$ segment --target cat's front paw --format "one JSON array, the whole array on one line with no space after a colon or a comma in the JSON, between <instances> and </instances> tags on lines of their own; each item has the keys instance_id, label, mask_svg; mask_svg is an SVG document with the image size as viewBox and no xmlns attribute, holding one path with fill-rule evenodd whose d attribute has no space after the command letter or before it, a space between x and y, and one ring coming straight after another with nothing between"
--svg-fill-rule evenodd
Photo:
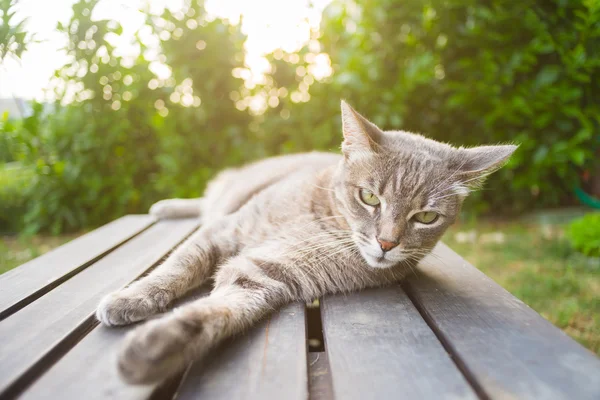
<instances>
[{"instance_id":1,"label":"cat's front paw","mask_svg":"<svg viewBox=\"0 0 600 400\"><path fill-rule=\"evenodd\" d=\"M96 316L99 321L108 326L114 326L125 325L140 321L145 319L152 315L164 310L169 302L169 298L165 292L158 292L151 295L143 293L137 293L133 290L125 289L120 291L112 293L104 297L99 304L96 311Z\"/></svg>"},{"instance_id":2,"label":"cat's front paw","mask_svg":"<svg viewBox=\"0 0 600 400\"><path fill-rule=\"evenodd\" d=\"M118 357L118 366L120 374L126 382L134 384L145 384L161 381L185 368L196 355L194 343L198 341L201 330L192 332L183 322L174 317L171 316L148 322L126 335L125 343Z\"/></svg>"}]
</instances>

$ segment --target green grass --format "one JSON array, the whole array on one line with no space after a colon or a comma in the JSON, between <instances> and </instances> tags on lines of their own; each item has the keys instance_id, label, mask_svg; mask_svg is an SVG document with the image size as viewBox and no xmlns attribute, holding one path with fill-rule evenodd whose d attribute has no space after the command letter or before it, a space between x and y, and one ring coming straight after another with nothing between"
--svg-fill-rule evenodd
<instances>
[{"instance_id":1,"label":"green grass","mask_svg":"<svg viewBox=\"0 0 600 400\"><path fill-rule=\"evenodd\" d=\"M600 355L600 259L588 259L573 251L565 239L562 225L542 225L534 223L512 222L499 223L480 221L475 225L459 225L451 228L443 239L447 244L494 280L592 351ZM38 235L31 237L0 237L0 273L5 272L72 239L78 235L48 236Z\"/></svg>"},{"instance_id":2,"label":"green grass","mask_svg":"<svg viewBox=\"0 0 600 400\"><path fill-rule=\"evenodd\" d=\"M27 202L27 191L34 176L33 170L27 168L23 168L20 163L16 162L0 164L0 232L16 230L22 225Z\"/></svg>"},{"instance_id":3,"label":"green grass","mask_svg":"<svg viewBox=\"0 0 600 400\"><path fill-rule=\"evenodd\" d=\"M600 259L587 258L573 251L564 236L563 226L528 224L514 222L504 223L478 222L475 229L464 226L455 226L444 236L444 241L458 253L506 289L589 349L600 355ZM494 237L498 233L502 233L502 238ZM498 243L493 240L503 239L503 243Z\"/></svg>"},{"instance_id":4,"label":"green grass","mask_svg":"<svg viewBox=\"0 0 600 400\"><path fill-rule=\"evenodd\" d=\"M12 236L0 236L0 274L6 272L71 240L78 236L76 233L69 235L52 236L46 235L24 236L20 237Z\"/></svg>"}]
</instances>

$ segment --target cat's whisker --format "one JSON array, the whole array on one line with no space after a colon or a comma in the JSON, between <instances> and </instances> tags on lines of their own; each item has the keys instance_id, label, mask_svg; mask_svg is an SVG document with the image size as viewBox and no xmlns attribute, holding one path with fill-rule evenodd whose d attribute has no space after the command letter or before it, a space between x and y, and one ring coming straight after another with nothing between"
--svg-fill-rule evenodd
<instances>
[{"instance_id":1,"label":"cat's whisker","mask_svg":"<svg viewBox=\"0 0 600 400\"><path fill-rule=\"evenodd\" d=\"M340 240L349 240L353 238L350 236L335 237L329 234L321 234L319 235L315 235L311 237L301 241L297 241L287 246L290 247L298 247L308 242L315 241L315 239L325 238L329 240L324 240L311 244L313 245L328 244L326 243L334 242Z\"/></svg>"},{"instance_id":2,"label":"cat's whisker","mask_svg":"<svg viewBox=\"0 0 600 400\"><path fill-rule=\"evenodd\" d=\"M330 230L332 231L323 232L318 234L314 234L307 238L303 240L295 242L296 243L304 243L304 242L316 239L323 237L335 239L346 238L344 237L349 237L351 236L353 232L349 231L340 231ZM335 236L338 235L340 236Z\"/></svg>"},{"instance_id":3,"label":"cat's whisker","mask_svg":"<svg viewBox=\"0 0 600 400\"><path fill-rule=\"evenodd\" d=\"M406 266L407 266L410 271L416 276L418 276L416 272L413 268L411 264L411 259L406 259L402 261L401 265Z\"/></svg>"},{"instance_id":4,"label":"cat's whisker","mask_svg":"<svg viewBox=\"0 0 600 400\"><path fill-rule=\"evenodd\" d=\"M324 248L333 248L338 245L345 244L350 244L355 245L353 238L349 238L345 239L334 240L325 242L316 243L310 246L304 247L293 251L289 251L283 254L284 256L288 256L296 254L306 254Z\"/></svg>"},{"instance_id":5,"label":"cat's whisker","mask_svg":"<svg viewBox=\"0 0 600 400\"><path fill-rule=\"evenodd\" d=\"M328 188L323 187L313 184L310 185L314 187L315 187L315 188L323 190L328 191L335 193L335 190Z\"/></svg>"},{"instance_id":6,"label":"cat's whisker","mask_svg":"<svg viewBox=\"0 0 600 400\"><path fill-rule=\"evenodd\" d=\"M319 252L313 255L312 261L313 267L307 270L308 273L314 272L316 267L323 268L324 266L323 272L329 268L330 269L337 264L337 263L341 258L333 257L337 254L335 253L330 254L325 252ZM344 252L348 251L353 247L349 246L345 246L339 250Z\"/></svg>"},{"instance_id":7,"label":"cat's whisker","mask_svg":"<svg viewBox=\"0 0 600 400\"><path fill-rule=\"evenodd\" d=\"M332 248L339 245L346 244L354 244L354 240L346 240L342 241L338 241L327 243L321 244L317 244L313 246L299 249L292 253L287 254L305 254L309 253L313 251L317 251L321 249L328 248Z\"/></svg>"}]
</instances>

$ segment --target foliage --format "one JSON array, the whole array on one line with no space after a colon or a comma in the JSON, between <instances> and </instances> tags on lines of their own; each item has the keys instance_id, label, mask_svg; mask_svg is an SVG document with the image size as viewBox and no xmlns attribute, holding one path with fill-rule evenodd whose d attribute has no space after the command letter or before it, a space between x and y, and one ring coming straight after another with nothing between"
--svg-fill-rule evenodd
<instances>
[{"instance_id":1,"label":"foliage","mask_svg":"<svg viewBox=\"0 0 600 400\"><path fill-rule=\"evenodd\" d=\"M7 163L0 166L0 233L12 231L19 231L23 226L22 216L26 211L28 202L26 195L28 182L30 182L34 177L33 171L22 167L17 163Z\"/></svg>"},{"instance_id":2,"label":"foliage","mask_svg":"<svg viewBox=\"0 0 600 400\"><path fill-rule=\"evenodd\" d=\"M567 230L567 234L574 248L578 251L590 257L600 257L600 213L591 213L572 222Z\"/></svg>"},{"instance_id":3,"label":"foliage","mask_svg":"<svg viewBox=\"0 0 600 400\"><path fill-rule=\"evenodd\" d=\"M270 121L267 131L280 133L282 127L294 126L298 136L315 138L337 126L338 98L344 98L383 128L416 131L440 140L463 145L505 142L519 143L520 147L508 166L490 179L487 191L478 194L478 207L481 211L512 212L538 207L566 204L573 201L572 192L583 170L595 170L600 162L595 153L599 146L600 102L600 1L529 0L516 2L490 2L478 0L365 0L358 2L349 0L335 2L326 10L319 41L332 60L335 72L330 81L310 87L311 101L300 105L288 102L280 106L292 110L288 121Z\"/></svg>"},{"instance_id":4,"label":"foliage","mask_svg":"<svg viewBox=\"0 0 600 400\"><path fill-rule=\"evenodd\" d=\"M66 26L59 25L58 30L69 36L67 53L73 60L58 71L52 83L58 102L50 109L35 103L33 115L24 119L19 129L13 154L21 163L35 171L34 177L22 196L28 200L24 220L25 232L32 233L41 230L50 230L55 233L99 224L127 213L146 211L149 205L161 197L200 195L207 178L224 165L223 160L240 162L244 156L241 145L250 116L233 108L227 95L211 95L238 86L231 74L242 41L234 26L232 33L222 21L200 21L203 29L183 31L179 26L186 23L177 19L168 11L150 22L164 25L163 31L172 32L171 39L162 40L165 59L174 63L173 74L169 79L158 79L152 71L153 62L148 54L151 50L139 39L140 55L133 60L116 55L112 43L122 32L121 27L112 21L94 21L90 16L98 0L81 0L73 6L74 15ZM194 3L187 13L204 16L201 4ZM206 51L202 52L195 45L201 40L206 42Z\"/></svg>"},{"instance_id":5,"label":"foliage","mask_svg":"<svg viewBox=\"0 0 600 400\"><path fill-rule=\"evenodd\" d=\"M15 14L15 10L18 0L0 0L0 64L9 56L19 59L24 51L26 51L28 45L34 40L31 34L30 36L25 29L26 19L21 20L17 23L14 22Z\"/></svg>"},{"instance_id":6,"label":"foliage","mask_svg":"<svg viewBox=\"0 0 600 400\"><path fill-rule=\"evenodd\" d=\"M151 203L163 197L200 196L207 180L222 168L272 154L320 149L336 151L340 141L339 101L342 97L383 128L417 131L446 142L463 145L504 142L522 144L508 166L491 177L485 191L472 195L470 210L507 213L573 203L572 188L579 183L581 174L599 169L600 84L600 0L526 0L519 2L490 2L482 0L336 0L324 12L322 27L305 47L292 54L278 50L267 57L271 67L262 83L249 82L243 47L245 39L238 26L207 15L201 0L187 0L180 12L146 13L147 24L134 39L140 54L132 58L119 55L113 47L123 30L115 21L98 21L91 18L97 0L80 0L73 5L73 19L58 28L68 39L66 51L72 61L58 71L52 82L57 104L35 106L33 115L22 121L0 121L0 160L17 160L22 169L34 175L28 185L14 184L10 187L21 192L20 199L0 209L1 229L58 232L97 225L128 212L145 212ZM333 75L319 74L318 68L331 62ZM18 223L13 215L24 215Z\"/></svg>"}]
</instances>

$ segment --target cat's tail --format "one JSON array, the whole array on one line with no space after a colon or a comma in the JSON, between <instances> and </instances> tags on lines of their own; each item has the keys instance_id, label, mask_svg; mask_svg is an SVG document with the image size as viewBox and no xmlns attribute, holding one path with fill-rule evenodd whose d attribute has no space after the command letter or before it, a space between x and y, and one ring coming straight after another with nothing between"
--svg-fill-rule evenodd
<instances>
[{"instance_id":1,"label":"cat's tail","mask_svg":"<svg viewBox=\"0 0 600 400\"><path fill-rule=\"evenodd\" d=\"M150 214L158 219L196 218L200 218L202 215L203 198L197 198L195 199L169 199L160 201L152 205L149 211Z\"/></svg>"}]
</instances>

